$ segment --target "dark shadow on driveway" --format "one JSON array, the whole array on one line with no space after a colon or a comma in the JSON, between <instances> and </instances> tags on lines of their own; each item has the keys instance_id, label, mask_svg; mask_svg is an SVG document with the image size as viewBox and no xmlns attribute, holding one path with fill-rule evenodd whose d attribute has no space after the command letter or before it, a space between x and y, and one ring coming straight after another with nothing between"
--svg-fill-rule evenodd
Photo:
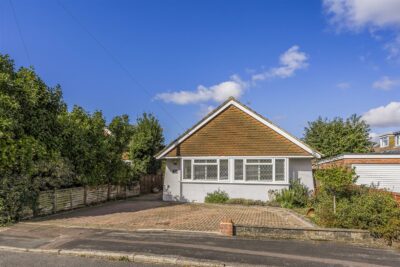
<instances>
[{"instance_id":1,"label":"dark shadow on driveway","mask_svg":"<svg viewBox=\"0 0 400 267\"><path fill-rule=\"evenodd\" d=\"M100 204L62 212L55 214L30 219L25 222L44 222L48 220L64 219L99 216L115 214L116 213L130 212L134 212L151 209L162 207L166 207L180 205L184 203L176 202L166 202L162 201L162 196L159 192L158 194L148 194L136 197L126 199L122 200L111 201Z\"/></svg>"}]
</instances>

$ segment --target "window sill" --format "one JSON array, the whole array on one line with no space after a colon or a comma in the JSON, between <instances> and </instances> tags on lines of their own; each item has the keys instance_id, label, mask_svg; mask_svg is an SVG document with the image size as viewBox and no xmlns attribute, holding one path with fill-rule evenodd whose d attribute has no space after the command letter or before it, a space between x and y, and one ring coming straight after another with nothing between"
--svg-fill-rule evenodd
<instances>
[{"instance_id":1,"label":"window sill","mask_svg":"<svg viewBox=\"0 0 400 267\"><path fill-rule=\"evenodd\" d=\"M230 184L235 185L239 184L244 185L272 185L289 186L289 183L285 181L281 182L259 182L247 181L249 182L243 181L200 181L186 180L182 180L181 183L194 184Z\"/></svg>"}]
</instances>

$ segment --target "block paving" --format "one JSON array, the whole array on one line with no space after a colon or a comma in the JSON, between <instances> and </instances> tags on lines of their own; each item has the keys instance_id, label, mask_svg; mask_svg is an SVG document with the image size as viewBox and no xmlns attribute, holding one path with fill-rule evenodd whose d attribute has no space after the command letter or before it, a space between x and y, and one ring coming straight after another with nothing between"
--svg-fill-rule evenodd
<instances>
[{"instance_id":1,"label":"block paving","mask_svg":"<svg viewBox=\"0 0 400 267\"><path fill-rule=\"evenodd\" d=\"M132 230L149 229L157 229L180 230L214 232L218 232L220 222L224 219L231 219L236 224L252 226L285 227L310 227L310 224L288 210L274 207L233 205L215 204L175 203L164 202L147 196L121 201L111 202L98 206L89 207L68 212L32 220L28 222L39 225L107 229Z\"/></svg>"}]
</instances>

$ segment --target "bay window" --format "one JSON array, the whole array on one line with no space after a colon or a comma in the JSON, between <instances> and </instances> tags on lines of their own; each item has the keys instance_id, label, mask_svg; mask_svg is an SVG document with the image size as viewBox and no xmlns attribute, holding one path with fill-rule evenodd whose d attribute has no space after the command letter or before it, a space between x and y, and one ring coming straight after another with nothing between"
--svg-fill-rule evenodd
<instances>
[{"instance_id":1,"label":"bay window","mask_svg":"<svg viewBox=\"0 0 400 267\"><path fill-rule=\"evenodd\" d=\"M231 182L235 183L240 182L272 183L277 182L279 183L287 181L287 159L283 158L235 158L229 159L225 158L217 159L185 159L183 161L182 171L183 171L182 180L203 181L212 181Z\"/></svg>"}]
</instances>

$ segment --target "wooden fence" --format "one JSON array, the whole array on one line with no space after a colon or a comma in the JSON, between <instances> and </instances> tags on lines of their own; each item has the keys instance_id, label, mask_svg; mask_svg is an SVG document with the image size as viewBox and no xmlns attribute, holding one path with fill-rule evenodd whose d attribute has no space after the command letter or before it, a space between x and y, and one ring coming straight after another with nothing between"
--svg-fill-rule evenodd
<instances>
[{"instance_id":1,"label":"wooden fence","mask_svg":"<svg viewBox=\"0 0 400 267\"><path fill-rule=\"evenodd\" d=\"M143 194L151 193L153 189L153 188L157 188L160 190L162 190L163 186L163 176L158 174L154 175L146 175L141 177L140 180L140 192Z\"/></svg>"},{"instance_id":2,"label":"wooden fence","mask_svg":"<svg viewBox=\"0 0 400 267\"><path fill-rule=\"evenodd\" d=\"M34 213L32 207L25 207L23 214L25 218L30 218L35 216L46 215L50 214L82 207L111 200L120 199L140 195L140 184L138 183L131 186L125 186L107 185L92 187L79 187L46 191L39 192L38 202Z\"/></svg>"}]
</instances>

